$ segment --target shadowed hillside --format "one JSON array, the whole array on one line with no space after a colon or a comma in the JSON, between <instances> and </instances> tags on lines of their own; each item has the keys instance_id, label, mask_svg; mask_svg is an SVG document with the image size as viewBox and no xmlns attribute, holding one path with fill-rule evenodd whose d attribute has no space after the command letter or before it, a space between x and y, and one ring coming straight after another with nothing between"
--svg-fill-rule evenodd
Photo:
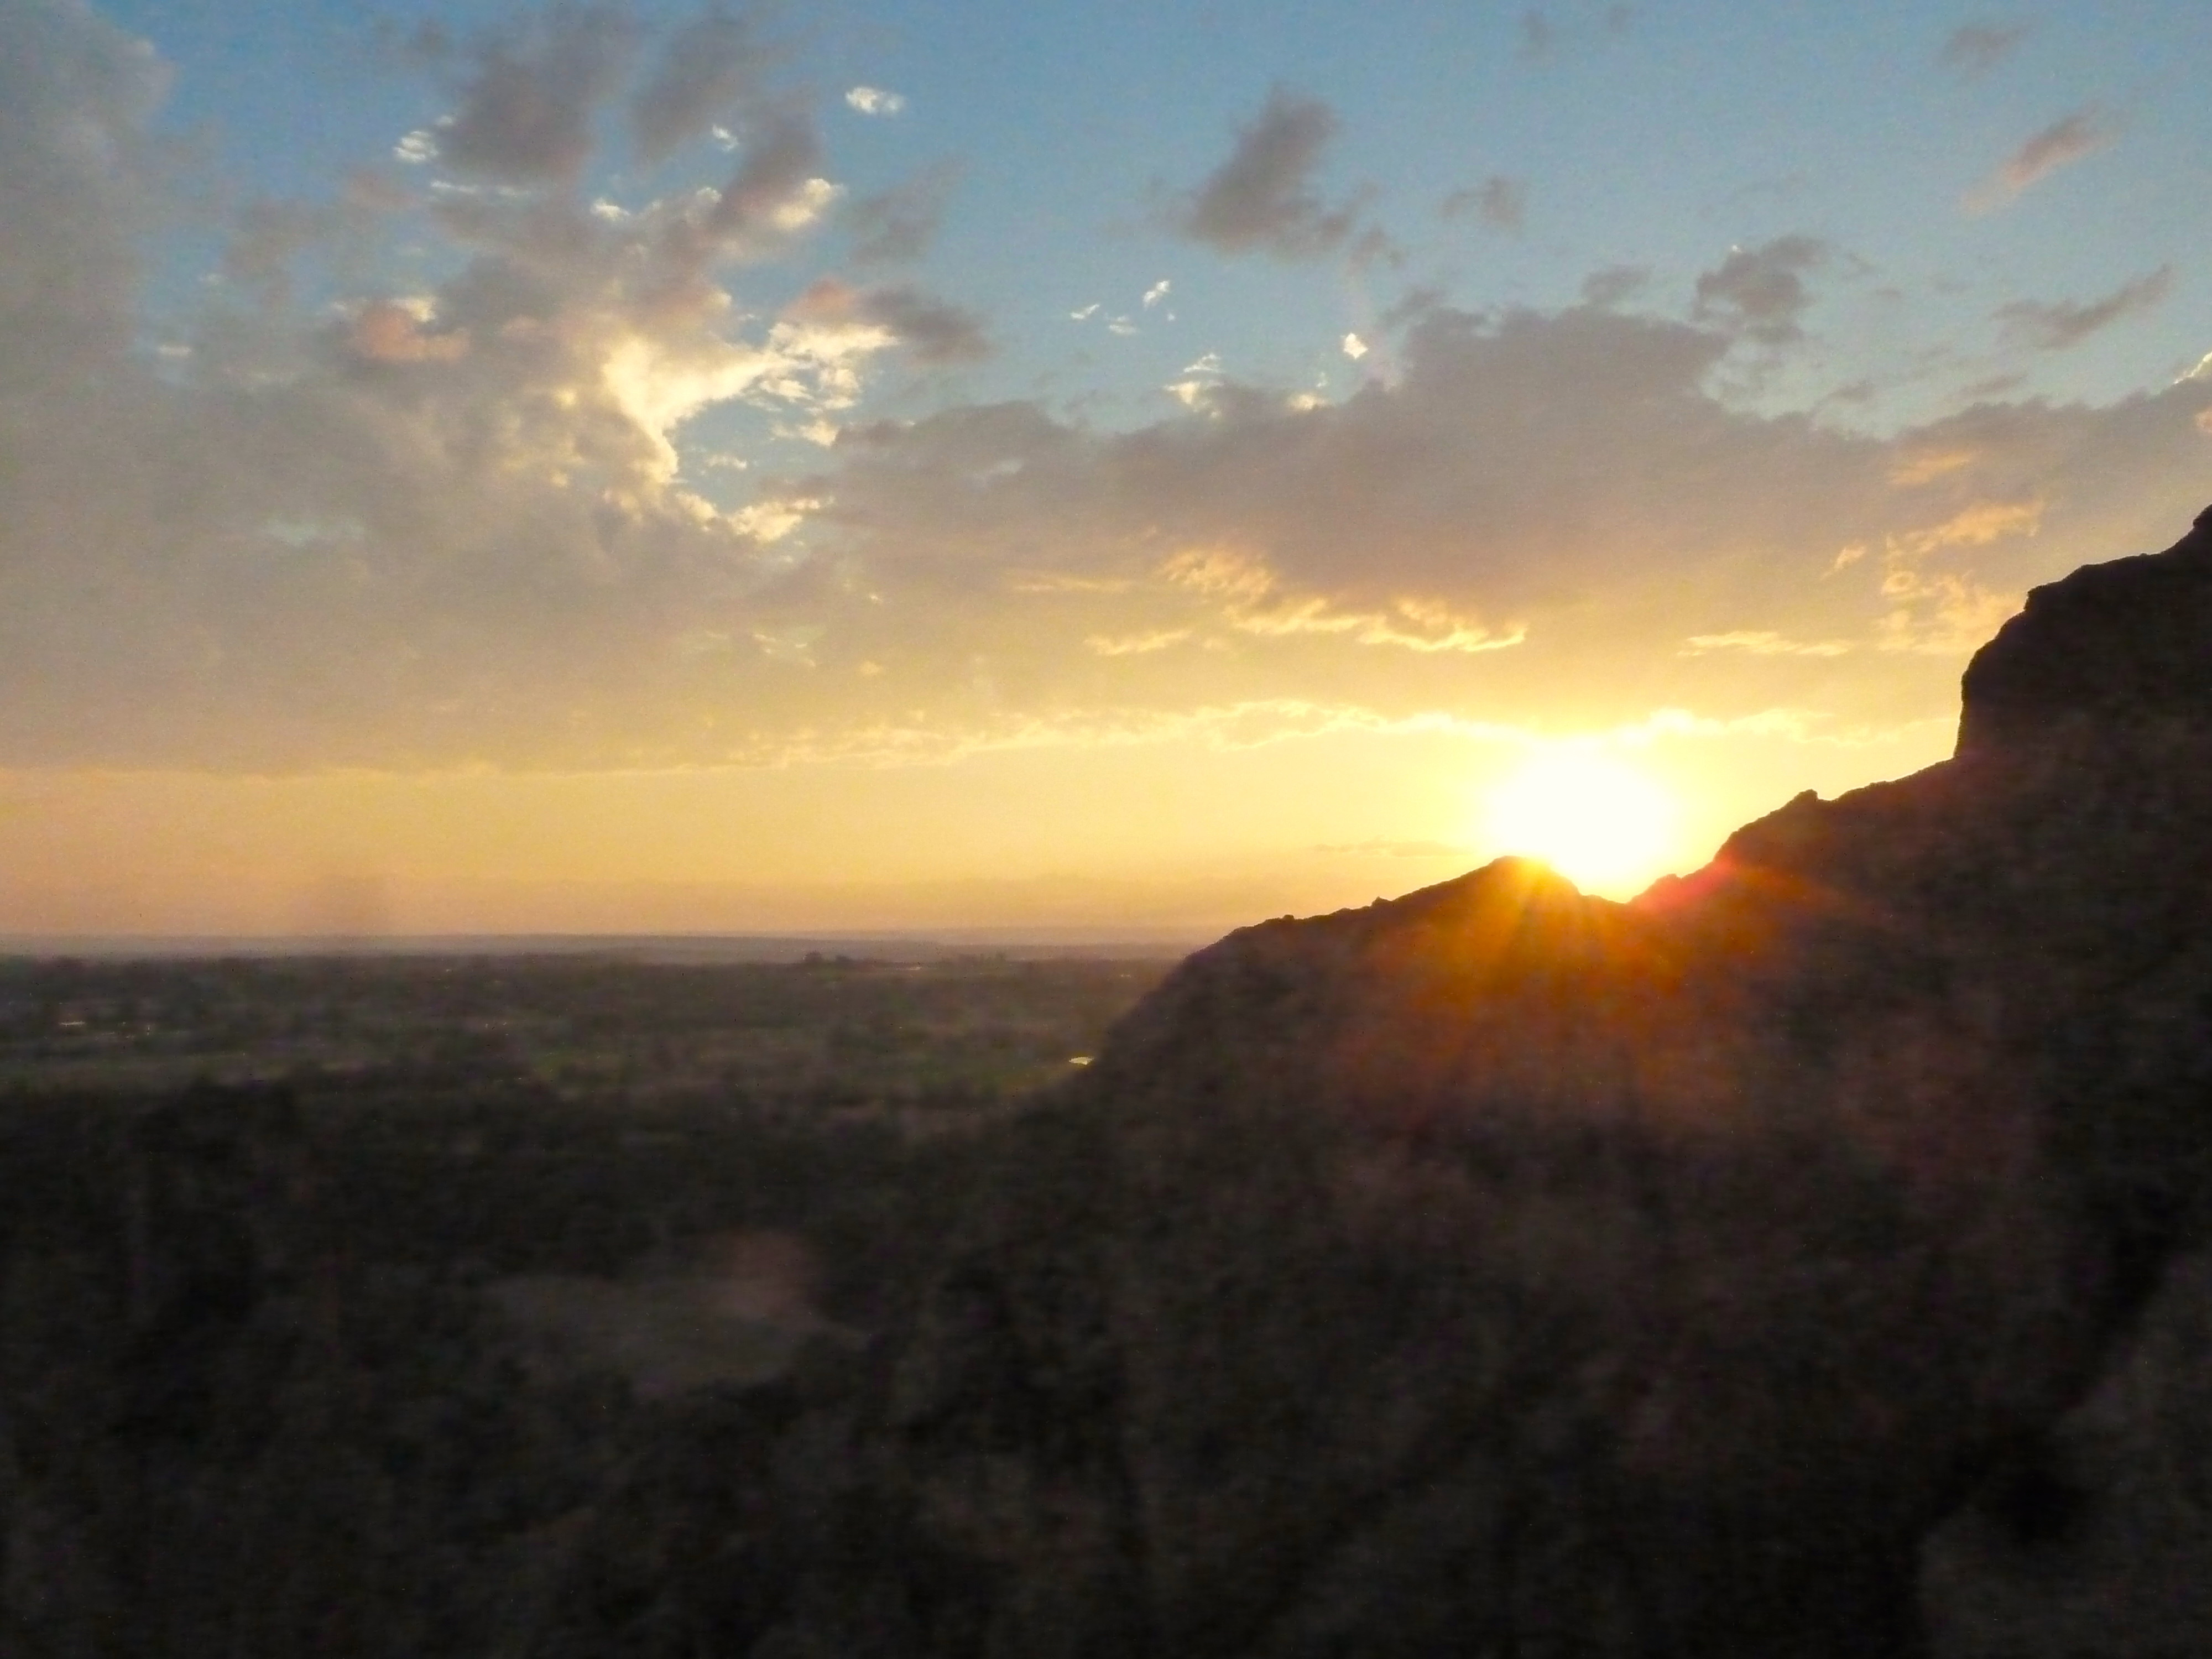
<instances>
[{"instance_id":1,"label":"shadowed hillside","mask_svg":"<svg viewBox=\"0 0 2212 1659\"><path fill-rule=\"evenodd\" d=\"M912 1454L933 1532L1018 1586L994 1598L994 1651L1060 1650L1054 1632L1134 1624L1133 1652L1904 1655L1920 1646L1916 1566L1923 1537L1978 1490L2031 1492L2049 1428L2089 1391L2176 1250L2200 1236L2212 1120L2212 515L2178 547L2040 589L1970 672L1960 754L1948 764L1827 804L1807 796L1735 836L1710 868L1618 907L1512 861L1367 910L1250 928L1194 957L1123 1024L939 1288L898 1370L890 1417Z\"/></svg>"},{"instance_id":2,"label":"shadowed hillside","mask_svg":"<svg viewBox=\"0 0 2212 1659\"><path fill-rule=\"evenodd\" d=\"M1367 909L1249 927L1194 956L1117 1025L1094 1066L913 1171L932 1187L881 1209L894 1292L854 1298L870 1330L800 1313L758 1376L647 1396L605 1371L546 1363L514 1316L598 1322L620 1293L547 1277L494 1288L313 1262L314 1182L292 1130L211 1098L136 1128L123 1178L46 1147L50 1215L10 1235L4 1617L12 1654L504 1654L521 1656L796 1655L1749 1659L2193 1654L2212 1639L2212 1448L2203 1433L2212 1321L2203 1236L2212 1185L2212 513L2177 547L2041 588L1971 667L1955 758L1830 803L1805 796L1735 835L1708 868L1618 906L1515 860Z\"/></svg>"}]
</instances>

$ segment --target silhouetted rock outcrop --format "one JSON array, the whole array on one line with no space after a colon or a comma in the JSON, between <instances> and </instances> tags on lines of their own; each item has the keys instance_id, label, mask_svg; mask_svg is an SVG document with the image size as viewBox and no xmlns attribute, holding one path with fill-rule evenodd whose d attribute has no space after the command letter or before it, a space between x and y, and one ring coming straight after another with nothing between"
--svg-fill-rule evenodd
<instances>
[{"instance_id":1,"label":"silhouetted rock outcrop","mask_svg":"<svg viewBox=\"0 0 2212 1659\"><path fill-rule=\"evenodd\" d=\"M2004 1498L2047 1480L2048 1431L2090 1390L2176 1249L2200 1236L2212 1159L2212 514L2172 551L2082 571L2036 593L1969 670L1959 755L1927 772L1825 803L1808 794L1737 834L1708 869L1616 906L1516 861L1368 909L1249 928L1198 954L1119 1028L1097 1064L1005 1159L1000 1202L963 1245L896 1363L885 1413L925 1534L997 1585L974 1650L1011 1654L1839 1656L1920 1651L1917 1560L1925 1535L1979 1489L2001 1527ZM2039 1499L2019 1498L2015 1526L2033 1532Z\"/></svg>"}]
</instances>

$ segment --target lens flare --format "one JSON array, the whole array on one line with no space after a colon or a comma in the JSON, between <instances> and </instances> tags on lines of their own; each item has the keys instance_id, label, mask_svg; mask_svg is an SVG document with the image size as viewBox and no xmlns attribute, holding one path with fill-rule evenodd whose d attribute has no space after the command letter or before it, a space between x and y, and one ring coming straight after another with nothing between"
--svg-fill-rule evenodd
<instances>
[{"instance_id":1,"label":"lens flare","mask_svg":"<svg viewBox=\"0 0 2212 1659\"><path fill-rule=\"evenodd\" d=\"M1486 840L1495 853L1526 855L1545 862L1587 891L1626 898L1664 872L1673 845L1677 814L1675 803L1660 783L1633 766L1604 753L1583 748L1559 747L1540 751L1491 791L1487 799Z\"/></svg>"}]
</instances>

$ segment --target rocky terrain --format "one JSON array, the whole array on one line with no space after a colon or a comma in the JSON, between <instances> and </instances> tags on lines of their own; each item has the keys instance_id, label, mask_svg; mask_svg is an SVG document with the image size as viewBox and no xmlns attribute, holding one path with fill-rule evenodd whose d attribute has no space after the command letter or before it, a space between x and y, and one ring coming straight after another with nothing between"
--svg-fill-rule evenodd
<instances>
[{"instance_id":1,"label":"rocky terrain","mask_svg":"<svg viewBox=\"0 0 2212 1659\"><path fill-rule=\"evenodd\" d=\"M2212 514L2170 552L2089 569L2038 592L1972 666L1955 759L1832 803L1806 796L1735 836L1710 868L1616 907L1513 862L1367 910L1250 928L1194 957L1129 1018L1000 1191L1001 1207L949 1273L897 1367L890 1407L935 1537L999 1573L993 1650L1058 1651L1063 1632L1134 1622L1132 1650L1207 1653L1906 1654L1920 1650L1923 1540L1978 1494L2001 1536L2048 1542L2073 1522L2051 1430L2095 1389L2177 1255L2201 1237L2212 1152ZM2135 1609L2109 1609L2096 1639L2125 1644Z\"/></svg>"},{"instance_id":2,"label":"rocky terrain","mask_svg":"<svg viewBox=\"0 0 2212 1659\"><path fill-rule=\"evenodd\" d=\"M285 1226L301 1200L283 1133L204 1098L124 1162L142 1193L119 1206L93 1182L40 1227L13 1230L0 1349L0 1638L9 1655L1089 1656L1782 1659L2179 1656L2212 1650L2212 512L2170 551L2088 568L2037 592L1970 667L1955 758L1832 802L1805 796L1735 835L1708 868L1618 906L1512 860L1365 910L1252 927L1193 957L1119 1025L1093 1065L966 1151L957 1224L908 1237L909 1292L860 1338L806 1340L797 1310L779 1376L642 1398L616 1376L528 1363L498 1294L303 1261Z\"/></svg>"}]
</instances>

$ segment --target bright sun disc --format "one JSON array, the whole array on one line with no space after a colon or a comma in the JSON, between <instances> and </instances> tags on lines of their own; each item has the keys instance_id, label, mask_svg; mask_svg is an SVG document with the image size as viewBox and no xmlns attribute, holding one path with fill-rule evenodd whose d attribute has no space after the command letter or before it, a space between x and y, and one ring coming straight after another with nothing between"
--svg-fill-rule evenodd
<instances>
[{"instance_id":1,"label":"bright sun disc","mask_svg":"<svg viewBox=\"0 0 2212 1659\"><path fill-rule=\"evenodd\" d=\"M1551 866L1586 890L1625 897L1662 872L1674 828L1675 805L1665 790L1647 775L1613 757L1583 750L1562 749L1540 752L1495 788L1488 798L1488 842L1496 852L1534 857Z\"/></svg>"}]
</instances>

